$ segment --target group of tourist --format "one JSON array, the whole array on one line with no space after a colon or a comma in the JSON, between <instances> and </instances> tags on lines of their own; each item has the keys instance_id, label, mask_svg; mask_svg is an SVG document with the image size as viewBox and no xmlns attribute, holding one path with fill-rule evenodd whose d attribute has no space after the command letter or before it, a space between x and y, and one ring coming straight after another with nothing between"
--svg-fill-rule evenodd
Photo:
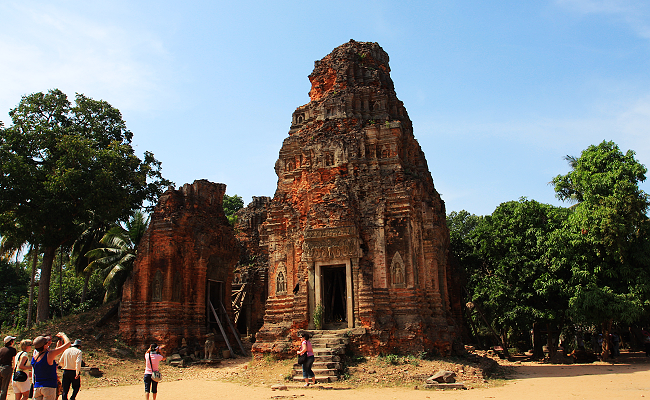
<instances>
[{"instance_id":1,"label":"group of tourist","mask_svg":"<svg viewBox=\"0 0 650 400\"><path fill-rule=\"evenodd\" d=\"M25 400L32 397L38 400L54 400L58 398L60 385L63 400L75 400L81 384L80 376L82 361L81 340L76 340L73 344L63 332L60 332L53 337L59 339L56 348L50 349L54 338L49 335L40 335L33 340L25 339L19 343L20 352L14 347L16 337L7 335L4 339L4 346L0 351L0 400L6 400L9 385L11 381L16 400ZM61 382L57 373L57 365L63 370L63 377ZM29 357L29 353L33 349L31 361ZM68 398L71 387L73 392ZM57 364L56 358L60 356Z\"/></svg>"}]
</instances>

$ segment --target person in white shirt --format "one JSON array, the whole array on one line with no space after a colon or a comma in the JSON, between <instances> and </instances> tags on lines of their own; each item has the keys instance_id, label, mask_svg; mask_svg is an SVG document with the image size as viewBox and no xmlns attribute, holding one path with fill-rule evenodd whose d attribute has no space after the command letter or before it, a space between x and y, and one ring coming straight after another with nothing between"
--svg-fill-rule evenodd
<instances>
[{"instance_id":1,"label":"person in white shirt","mask_svg":"<svg viewBox=\"0 0 650 400\"><path fill-rule=\"evenodd\" d=\"M64 351L59 361L60 366L64 370L62 382L62 400L75 400L77 394L78 394L81 385L80 376L82 361L81 341L78 338L72 345L72 346ZM68 399L68 394L71 386L73 390L71 395Z\"/></svg>"}]
</instances>

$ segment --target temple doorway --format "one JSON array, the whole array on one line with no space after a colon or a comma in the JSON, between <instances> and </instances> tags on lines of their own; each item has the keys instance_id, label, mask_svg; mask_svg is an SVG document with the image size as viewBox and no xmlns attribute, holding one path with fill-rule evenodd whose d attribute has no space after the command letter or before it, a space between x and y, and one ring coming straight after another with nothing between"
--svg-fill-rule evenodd
<instances>
[{"instance_id":1,"label":"temple doorway","mask_svg":"<svg viewBox=\"0 0 650 400\"><path fill-rule=\"evenodd\" d=\"M215 317L215 312L220 321L224 321L225 314L222 305L225 298L224 285L223 281L207 280L206 300L207 326L209 332L217 333L219 330L217 321Z\"/></svg>"},{"instance_id":2,"label":"temple doorway","mask_svg":"<svg viewBox=\"0 0 650 400\"><path fill-rule=\"evenodd\" d=\"M346 264L340 264L338 265L330 265L321 267L322 276L323 294L322 302L324 310L324 329L338 329L347 327L347 306L346 273Z\"/></svg>"}]
</instances>

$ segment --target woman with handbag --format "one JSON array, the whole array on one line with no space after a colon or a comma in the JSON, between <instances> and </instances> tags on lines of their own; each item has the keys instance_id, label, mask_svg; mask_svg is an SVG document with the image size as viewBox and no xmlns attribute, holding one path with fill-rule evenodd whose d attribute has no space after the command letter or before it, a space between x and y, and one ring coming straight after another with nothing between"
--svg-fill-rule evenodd
<instances>
[{"instance_id":1,"label":"woman with handbag","mask_svg":"<svg viewBox=\"0 0 650 400\"><path fill-rule=\"evenodd\" d=\"M149 348L145 353L145 368L144 375L145 399L148 400L150 391L153 395L153 400L156 400L158 383L162 378L159 369L159 362L165 359L165 357L161 353L163 346L158 346L155 344L151 344Z\"/></svg>"},{"instance_id":2,"label":"woman with handbag","mask_svg":"<svg viewBox=\"0 0 650 400\"><path fill-rule=\"evenodd\" d=\"M309 340L310 336L308 332L304 332L300 335L303 339L301 343L301 347L298 351L299 356L303 357L303 359L306 354L306 359L302 363L303 377L305 380L305 387L309 386L309 378L312 378L312 384L316 383L315 375L311 369L315 359L311 342Z\"/></svg>"},{"instance_id":3,"label":"woman with handbag","mask_svg":"<svg viewBox=\"0 0 650 400\"><path fill-rule=\"evenodd\" d=\"M31 377L31 370L32 368L29 362L29 357L28 353L31 349L32 345L32 341L28 339L24 339L20 343L21 352L16 355L14 363L15 367L12 381L12 385L15 396L15 400L27 400L28 398L32 382Z\"/></svg>"}]
</instances>

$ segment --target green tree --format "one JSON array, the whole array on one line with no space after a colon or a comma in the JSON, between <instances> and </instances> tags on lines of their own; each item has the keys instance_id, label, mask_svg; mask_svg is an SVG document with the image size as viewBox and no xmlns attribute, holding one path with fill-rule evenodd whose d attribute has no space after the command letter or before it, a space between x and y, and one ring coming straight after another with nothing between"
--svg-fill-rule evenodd
<instances>
[{"instance_id":1,"label":"green tree","mask_svg":"<svg viewBox=\"0 0 650 400\"><path fill-rule=\"evenodd\" d=\"M137 248L146 231L150 219L144 215L141 211L137 211L126 223L126 229L120 225L115 226L108 231L99 242L105 247L100 247L87 252L86 257L92 261L86 268L87 274L95 270L101 270L104 277L103 284L106 291L104 301L108 300L113 296L120 298L123 285L133 268L133 264L137 255Z\"/></svg>"},{"instance_id":2,"label":"green tree","mask_svg":"<svg viewBox=\"0 0 650 400\"><path fill-rule=\"evenodd\" d=\"M6 235L40 245L44 253L40 276L39 291L36 320L43 321L49 318L49 290L52 265L56 249L66 243L70 245L88 227L105 226L116 221L124 220L135 210L140 209L145 201L153 202L170 182L161 177L161 164L147 151L142 160L135 155L131 144L132 134L126 127L119 111L106 102L94 100L78 93L72 105L61 91L55 89L45 93L35 93L23 97L17 107L9 112L13 124L0 130L0 235Z\"/></svg>"},{"instance_id":3,"label":"green tree","mask_svg":"<svg viewBox=\"0 0 650 400\"><path fill-rule=\"evenodd\" d=\"M469 265L474 265L477 261L474 243L473 242L473 235L476 229L482 221L483 217L472 214L465 210L459 212L453 211L447 215L446 219L450 234L450 251L466 269L471 268Z\"/></svg>"},{"instance_id":4,"label":"green tree","mask_svg":"<svg viewBox=\"0 0 650 400\"><path fill-rule=\"evenodd\" d=\"M232 196L225 194L223 201L223 206L224 212L230 224L234 226L237 221L237 217L235 214L236 212L244 207L244 203L242 198L236 194Z\"/></svg>"},{"instance_id":5,"label":"green tree","mask_svg":"<svg viewBox=\"0 0 650 400\"><path fill-rule=\"evenodd\" d=\"M102 283L101 271L92 271L88 280L85 297L82 301L84 287L86 283L86 279L84 275L79 275L72 264L67 259L61 270L55 267L57 279L53 279L50 286L50 306L53 315L65 315L81 313L89 310L102 304L105 292Z\"/></svg>"},{"instance_id":6,"label":"green tree","mask_svg":"<svg viewBox=\"0 0 650 400\"><path fill-rule=\"evenodd\" d=\"M85 255L90 251L101 246L100 240L105 234L107 229L100 227L96 227L94 228L86 229L74 242L70 251L70 260L76 274L84 277L84 283L80 300L82 304L86 301L92 271L85 271L91 260Z\"/></svg>"},{"instance_id":7,"label":"green tree","mask_svg":"<svg viewBox=\"0 0 650 400\"><path fill-rule=\"evenodd\" d=\"M568 269L549 248L549 243L558 230L562 229L568 210L522 198L518 201L502 203L491 215L483 217L470 233L469 242L473 247L473 254L468 252L465 258L468 271L468 298L507 352L510 336L528 337L528 332L535 323L558 324L563 321L567 301Z\"/></svg>"},{"instance_id":8,"label":"green tree","mask_svg":"<svg viewBox=\"0 0 650 400\"><path fill-rule=\"evenodd\" d=\"M553 180L557 197L562 200L576 202L569 220L570 242L574 248L573 283L575 289L569 303L573 317L577 321L602 326L603 335L608 338L613 321L631 322L643 315L648 303L649 287L647 277L647 262L647 244L648 220L646 215L650 202L647 194L639 188L639 183L645 181L646 167L637 161L632 150L623 153L614 142L604 141L598 145L593 145L584 150L579 158L566 156L572 169L568 174L556 176ZM609 356L609 342L605 340L603 359Z\"/></svg>"},{"instance_id":9,"label":"green tree","mask_svg":"<svg viewBox=\"0 0 650 400\"><path fill-rule=\"evenodd\" d=\"M0 325L5 329L9 327L16 327L18 320L18 315L20 302L24 299L27 292L27 288L29 283L29 274L23 266L14 264L5 259L0 259L0 275L2 278L0 281L0 303L3 307L0 307Z\"/></svg>"}]
</instances>

